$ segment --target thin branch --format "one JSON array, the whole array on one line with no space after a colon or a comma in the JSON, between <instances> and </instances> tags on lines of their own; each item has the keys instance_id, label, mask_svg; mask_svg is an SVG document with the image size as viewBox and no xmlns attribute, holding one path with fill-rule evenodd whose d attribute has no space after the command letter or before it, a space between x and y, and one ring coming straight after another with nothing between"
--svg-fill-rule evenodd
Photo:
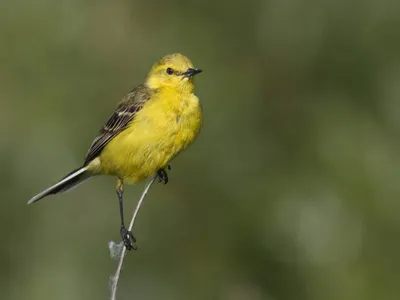
<instances>
[{"instance_id":1,"label":"thin branch","mask_svg":"<svg viewBox=\"0 0 400 300\"><path fill-rule=\"evenodd\" d=\"M126 248L121 241L122 247L122 249L117 269L115 274L112 278L111 283L111 300L116 300L116 297L117 287L124 259L126 252ZM136 207L134 211L133 216L129 225L128 230L131 231L133 227L136 217L144 199L151 186L154 182L157 177L157 175L156 174L146 186ZM112 251L112 245L110 245L110 251Z\"/></svg>"}]
</instances>

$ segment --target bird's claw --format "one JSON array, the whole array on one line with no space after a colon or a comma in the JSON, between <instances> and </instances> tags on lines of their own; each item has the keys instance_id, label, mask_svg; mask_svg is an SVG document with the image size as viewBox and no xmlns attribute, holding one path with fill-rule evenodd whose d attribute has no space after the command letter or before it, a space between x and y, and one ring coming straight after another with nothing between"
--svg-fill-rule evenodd
<instances>
[{"instance_id":1,"label":"bird's claw","mask_svg":"<svg viewBox=\"0 0 400 300\"><path fill-rule=\"evenodd\" d=\"M165 184L169 183L168 182L168 176L166 171L164 170L166 169L160 169L159 171L158 169L157 175L158 173L158 178L160 183L163 182ZM170 170L170 167L169 168Z\"/></svg>"},{"instance_id":2,"label":"bird's claw","mask_svg":"<svg viewBox=\"0 0 400 300\"><path fill-rule=\"evenodd\" d=\"M133 244L136 242L136 238L133 236L132 232L127 230L125 227L121 227L121 231L120 229L122 240L127 250L137 250L137 247Z\"/></svg>"}]
</instances>

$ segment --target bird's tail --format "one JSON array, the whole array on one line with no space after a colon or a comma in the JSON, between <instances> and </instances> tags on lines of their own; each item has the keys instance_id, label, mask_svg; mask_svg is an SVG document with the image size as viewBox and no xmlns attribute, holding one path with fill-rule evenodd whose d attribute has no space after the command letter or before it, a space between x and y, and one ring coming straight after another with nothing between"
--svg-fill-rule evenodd
<instances>
[{"instance_id":1,"label":"bird's tail","mask_svg":"<svg viewBox=\"0 0 400 300\"><path fill-rule=\"evenodd\" d=\"M84 166L73 171L68 174L64 177L57 183L45 190L41 192L28 201L28 205L38 201L47 196L50 195L64 192L76 187L77 186L82 183L94 175L87 171L87 166Z\"/></svg>"}]
</instances>

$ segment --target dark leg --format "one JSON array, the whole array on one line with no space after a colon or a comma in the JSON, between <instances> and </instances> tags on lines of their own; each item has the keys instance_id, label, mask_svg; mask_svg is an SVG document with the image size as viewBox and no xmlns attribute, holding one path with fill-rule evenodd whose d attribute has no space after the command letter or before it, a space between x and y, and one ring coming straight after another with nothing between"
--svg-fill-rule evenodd
<instances>
[{"instance_id":1,"label":"dark leg","mask_svg":"<svg viewBox=\"0 0 400 300\"><path fill-rule=\"evenodd\" d=\"M136 247L132 244L136 242L136 240L131 231L128 231L125 226L124 222L123 201L123 181L120 179L118 179L117 182L116 192L118 196L119 202L120 213L121 225L120 231L122 239L123 242L127 250L132 250L132 249L136 250Z\"/></svg>"},{"instance_id":2,"label":"dark leg","mask_svg":"<svg viewBox=\"0 0 400 300\"><path fill-rule=\"evenodd\" d=\"M168 176L166 171L164 170L166 169L160 169L159 171L158 169L157 175L158 173L159 182L163 182L165 184L169 183L168 182Z\"/></svg>"}]
</instances>

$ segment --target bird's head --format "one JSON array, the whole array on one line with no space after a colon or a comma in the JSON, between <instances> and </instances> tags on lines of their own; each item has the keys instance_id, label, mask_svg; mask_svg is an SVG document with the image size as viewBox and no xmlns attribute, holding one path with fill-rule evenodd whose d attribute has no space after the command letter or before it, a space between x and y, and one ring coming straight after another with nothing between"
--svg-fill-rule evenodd
<instances>
[{"instance_id":1,"label":"bird's head","mask_svg":"<svg viewBox=\"0 0 400 300\"><path fill-rule=\"evenodd\" d=\"M179 53L174 54L166 55L158 62L154 64L146 80L146 84L151 88L157 89L167 87L175 89L184 90L188 90L190 91L194 89L193 77L198 73L202 72L202 70L194 68L192 62L185 56Z\"/></svg>"}]
</instances>

